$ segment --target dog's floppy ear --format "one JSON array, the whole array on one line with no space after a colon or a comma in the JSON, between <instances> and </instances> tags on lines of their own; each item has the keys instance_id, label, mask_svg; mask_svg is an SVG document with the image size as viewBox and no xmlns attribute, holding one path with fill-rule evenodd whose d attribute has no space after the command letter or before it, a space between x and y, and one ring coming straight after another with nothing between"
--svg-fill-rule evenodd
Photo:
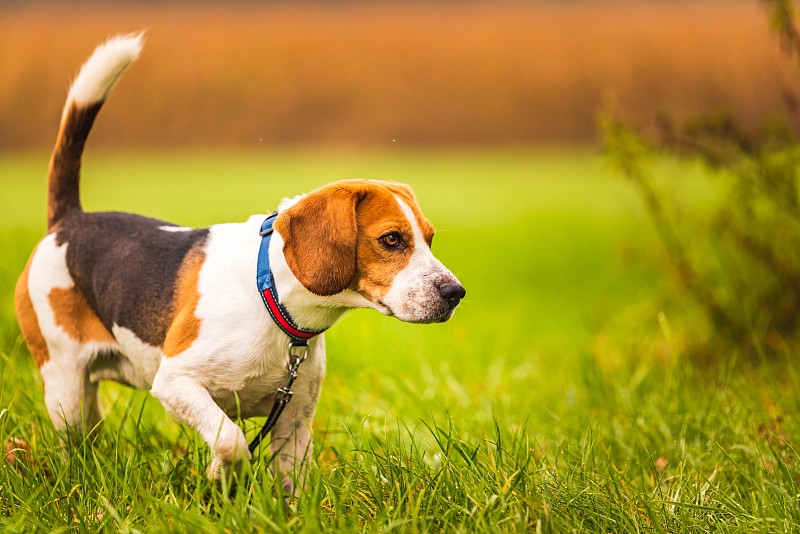
<instances>
[{"instance_id":1,"label":"dog's floppy ear","mask_svg":"<svg viewBox=\"0 0 800 534\"><path fill-rule=\"evenodd\" d=\"M306 289L317 295L324 296L333 295L346 289L355 275L356 263L356 243L357 237L356 206L364 193L341 186L328 186L315 191L304 197L294 205L281 212L275 221L274 226L284 240L283 252L289 267L294 275Z\"/></svg>"}]
</instances>

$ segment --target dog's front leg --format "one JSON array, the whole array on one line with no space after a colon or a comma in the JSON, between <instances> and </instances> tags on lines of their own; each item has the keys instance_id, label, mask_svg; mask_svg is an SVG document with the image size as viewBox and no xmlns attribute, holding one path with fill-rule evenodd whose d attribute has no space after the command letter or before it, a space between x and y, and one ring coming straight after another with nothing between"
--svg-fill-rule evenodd
<instances>
[{"instance_id":1,"label":"dog's front leg","mask_svg":"<svg viewBox=\"0 0 800 534\"><path fill-rule=\"evenodd\" d=\"M151 393L158 398L167 410L181 421L197 430L210 447L214 456L207 470L209 478L219 480L223 474L223 469L250 457L248 444L242 431L219 407L214 401L206 388L190 377L171 372L162 365L154 379Z\"/></svg>"}]
</instances>

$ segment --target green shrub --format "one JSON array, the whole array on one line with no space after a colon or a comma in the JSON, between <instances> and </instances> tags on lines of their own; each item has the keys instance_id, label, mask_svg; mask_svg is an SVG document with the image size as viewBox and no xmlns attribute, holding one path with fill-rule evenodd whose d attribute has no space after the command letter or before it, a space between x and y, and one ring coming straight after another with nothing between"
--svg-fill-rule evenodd
<instances>
[{"instance_id":1,"label":"green shrub","mask_svg":"<svg viewBox=\"0 0 800 534\"><path fill-rule=\"evenodd\" d=\"M680 287L691 295L708 320L714 342L725 341L724 347L756 348L772 354L800 341L800 198L798 194L798 166L800 162L800 142L782 120L767 121L758 132L744 131L726 112L715 112L677 124L667 116L659 117L651 136L625 125L614 113L606 113L602 119L606 150L615 166L636 186L667 254L674 278ZM703 189L696 184L688 190L675 191L686 183L678 177L659 178L654 162L666 160L683 162L678 168L682 173L699 161L710 178L713 191L699 200L686 197ZM791 0L761 0L767 5L786 53L800 55L800 33L796 30ZM799 101L791 92L783 91L789 113L800 113Z\"/></svg>"}]
</instances>

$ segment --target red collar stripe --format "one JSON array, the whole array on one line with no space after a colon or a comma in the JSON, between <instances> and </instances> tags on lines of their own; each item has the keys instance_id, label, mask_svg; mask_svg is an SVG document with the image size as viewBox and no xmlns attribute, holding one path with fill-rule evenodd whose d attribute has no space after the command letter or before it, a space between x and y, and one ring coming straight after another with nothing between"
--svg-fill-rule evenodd
<instances>
[{"instance_id":1,"label":"red collar stripe","mask_svg":"<svg viewBox=\"0 0 800 534\"><path fill-rule=\"evenodd\" d=\"M302 339L310 339L320 334L322 332L304 332L294 327L287 321L269 289L263 291L264 299L268 306L274 319L278 322L279 326L291 336Z\"/></svg>"}]
</instances>

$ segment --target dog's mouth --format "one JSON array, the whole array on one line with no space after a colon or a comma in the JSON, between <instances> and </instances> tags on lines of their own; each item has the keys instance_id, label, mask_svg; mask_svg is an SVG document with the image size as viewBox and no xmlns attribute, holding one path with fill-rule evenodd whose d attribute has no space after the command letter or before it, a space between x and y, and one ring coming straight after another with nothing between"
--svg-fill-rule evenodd
<instances>
[{"instance_id":1,"label":"dog's mouth","mask_svg":"<svg viewBox=\"0 0 800 534\"><path fill-rule=\"evenodd\" d=\"M417 321L410 321L413 322L423 324L442 323L447 322L454 315L457 305L449 308L443 313L434 317Z\"/></svg>"},{"instance_id":2,"label":"dog's mouth","mask_svg":"<svg viewBox=\"0 0 800 534\"><path fill-rule=\"evenodd\" d=\"M450 306L446 304L437 306L432 309L415 309L406 307L398 313L380 299L376 303L379 307L379 311L387 317L395 317L404 322L416 324L424 324L443 323L449 320L454 314L458 304Z\"/></svg>"}]
</instances>

